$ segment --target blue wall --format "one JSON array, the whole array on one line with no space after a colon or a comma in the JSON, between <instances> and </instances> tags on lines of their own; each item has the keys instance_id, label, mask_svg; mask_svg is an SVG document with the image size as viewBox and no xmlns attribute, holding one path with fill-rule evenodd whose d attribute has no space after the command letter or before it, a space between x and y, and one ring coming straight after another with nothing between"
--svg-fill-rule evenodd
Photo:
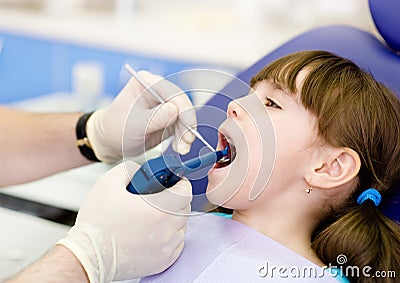
<instances>
[{"instance_id":1,"label":"blue wall","mask_svg":"<svg viewBox=\"0 0 400 283\"><path fill-rule=\"evenodd\" d=\"M129 75L121 72L122 65L128 63L137 70L145 69L161 75L166 75L187 69L198 67L204 68L209 67L192 62L175 61L108 49L69 43L24 35L12 34L0 31L0 41L2 45L0 56L0 103L5 103L55 92L71 92L71 71L74 64L83 61L95 61L100 63L104 69L105 81L105 93L115 96L129 77Z\"/></svg>"}]
</instances>

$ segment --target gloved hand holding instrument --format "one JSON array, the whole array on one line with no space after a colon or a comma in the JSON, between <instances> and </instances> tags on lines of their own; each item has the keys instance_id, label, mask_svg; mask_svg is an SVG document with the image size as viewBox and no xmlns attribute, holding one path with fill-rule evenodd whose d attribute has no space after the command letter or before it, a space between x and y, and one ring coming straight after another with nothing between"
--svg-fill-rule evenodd
<instances>
[{"instance_id":1,"label":"gloved hand holding instrument","mask_svg":"<svg viewBox=\"0 0 400 283\"><path fill-rule=\"evenodd\" d=\"M173 83L158 76L145 71L137 72L136 78L131 79L112 103L108 106L93 113L89 119L86 127L88 139L97 158L101 161L108 163L113 163L125 158L138 156L156 145L169 136L174 135L173 149L182 154L186 154L195 138L194 134L186 128L196 129L196 115L193 106L185 92ZM163 98L162 104L142 85L143 80Z\"/></svg>"}]
</instances>

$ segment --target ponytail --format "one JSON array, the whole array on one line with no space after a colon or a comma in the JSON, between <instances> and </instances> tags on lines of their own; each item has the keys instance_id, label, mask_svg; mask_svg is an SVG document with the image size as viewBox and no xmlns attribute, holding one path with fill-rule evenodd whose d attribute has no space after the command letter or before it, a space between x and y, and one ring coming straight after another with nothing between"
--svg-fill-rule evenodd
<instances>
[{"instance_id":1,"label":"ponytail","mask_svg":"<svg viewBox=\"0 0 400 283\"><path fill-rule=\"evenodd\" d=\"M345 209L342 215L320 232L316 232L312 244L313 249L322 261L329 265L339 267L351 282L399 282L395 279L400 277L400 228L399 224L391 220L382 214L372 199L369 198L358 205L353 204L351 208Z\"/></svg>"}]
</instances>

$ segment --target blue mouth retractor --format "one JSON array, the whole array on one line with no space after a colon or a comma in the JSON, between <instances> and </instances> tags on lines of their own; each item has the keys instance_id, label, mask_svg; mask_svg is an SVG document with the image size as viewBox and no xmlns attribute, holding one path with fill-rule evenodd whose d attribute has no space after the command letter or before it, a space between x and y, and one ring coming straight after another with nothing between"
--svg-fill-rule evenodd
<instances>
[{"instance_id":1,"label":"blue mouth retractor","mask_svg":"<svg viewBox=\"0 0 400 283\"><path fill-rule=\"evenodd\" d=\"M188 160L184 162L180 161L177 156L171 155L166 155L146 161L135 174L127 187L128 191L135 194L149 194L156 193L173 186L184 176L202 169L214 164L228 154L228 146L224 150L212 152Z\"/></svg>"}]
</instances>

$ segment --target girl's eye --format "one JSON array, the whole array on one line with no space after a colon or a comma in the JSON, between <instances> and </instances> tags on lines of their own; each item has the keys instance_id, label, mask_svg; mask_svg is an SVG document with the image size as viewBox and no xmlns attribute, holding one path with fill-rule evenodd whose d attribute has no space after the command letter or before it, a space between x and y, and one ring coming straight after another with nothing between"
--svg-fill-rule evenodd
<instances>
[{"instance_id":1,"label":"girl's eye","mask_svg":"<svg viewBox=\"0 0 400 283\"><path fill-rule=\"evenodd\" d=\"M271 99L267 97L266 96L265 106L279 109L283 109Z\"/></svg>"}]
</instances>

